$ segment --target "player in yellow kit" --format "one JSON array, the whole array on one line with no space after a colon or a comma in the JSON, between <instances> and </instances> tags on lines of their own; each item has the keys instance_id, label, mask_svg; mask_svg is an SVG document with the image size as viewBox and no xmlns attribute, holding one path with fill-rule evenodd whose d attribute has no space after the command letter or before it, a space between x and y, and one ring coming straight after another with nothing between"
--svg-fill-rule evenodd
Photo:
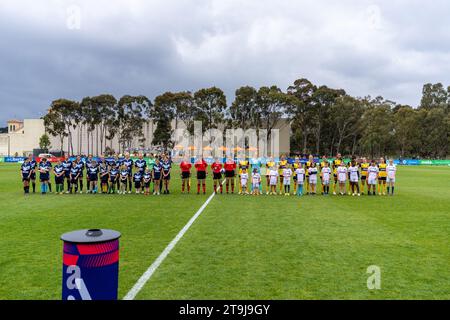
<instances>
[{"instance_id":1,"label":"player in yellow kit","mask_svg":"<svg viewBox=\"0 0 450 320\"><path fill-rule=\"evenodd\" d=\"M301 165L299 157L295 157L294 163L292 165L292 171L295 173L297 169L301 168ZM294 194L297 194L297 175L295 174L293 175L294 185Z\"/></svg>"},{"instance_id":2,"label":"player in yellow kit","mask_svg":"<svg viewBox=\"0 0 450 320\"><path fill-rule=\"evenodd\" d=\"M280 195L283 195L284 184L283 181L283 170L288 168L288 161L286 158L286 156L282 155L280 159L279 166L278 171L279 169L279 179Z\"/></svg>"},{"instance_id":3,"label":"player in yellow kit","mask_svg":"<svg viewBox=\"0 0 450 320\"><path fill-rule=\"evenodd\" d=\"M370 163L367 162L367 158L363 158L362 161L361 165L360 163L361 173L361 194L365 195L364 194L364 189L368 182L367 183L368 173L368 168L370 167Z\"/></svg>"},{"instance_id":4,"label":"player in yellow kit","mask_svg":"<svg viewBox=\"0 0 450 320\"><path fill-rule=\"evenodd\" d=\"M276 164L271 157L269 160L266 164L266 178L267 184L266 195L269 195L270 191L271 193L270 180L270 170L276 166Z\"/></svg>"},{"instance_id":5,"label":"player in yellow kit","mask_svg":"<svg viewBox=\"0 0 450 320\"><path fill-rule=\"evenodd\" d=\"M378 165L379 172L378 181L378 194L381 195L386 195L387 179L387 166L386 162L384 158L380 158L380 161Z\"/></svg>"},{"instance_id":6,"label":"player in yellow kit","mask_svg":"<svg viewBox=\"0 0 450 320\"><path fill-rule=\"evenodd\" d=\"M245 169L246 173L249 169L250 164L248 160L249 159L244 159L246 160L239 161L239 166L238 164L239 172L239 181L241 181L241 176ZM243 184L239 183L239 194L242 194L242 185Z\"/></svg>"},{"instance_id":7,"label":"player in yellow kit","mask_svg":"<svg viewBox=\"0 0 450 320\"><path fill-rule=\"evenodd\" d=\"M336 158L332 163L332 167L334 176L333 193L333 195L336 195L336 189L338 181L337 169L340 167L342 162L343 162L342 157L343 156L339 153Z\"/></svg>"}]
</instances>

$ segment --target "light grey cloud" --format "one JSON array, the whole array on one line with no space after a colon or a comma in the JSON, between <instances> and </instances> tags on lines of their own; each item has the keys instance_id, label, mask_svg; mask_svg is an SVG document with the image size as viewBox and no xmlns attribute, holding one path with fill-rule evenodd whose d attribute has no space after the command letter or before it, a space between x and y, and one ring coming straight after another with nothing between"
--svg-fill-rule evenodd
<instances>
[{"instance_id":1,"label":"light grey cloud","mask_svg":"<svg viewBox=\"0 0 450 320\"><path fill-rule=\"evenodd\" d=\"M400 103L415 105L419 103L422 85L427 82L442 82L450 85L450 23L447 18L450 11L450 3L438 0L427 3L416 0L374 1L358 0L328 1L219 0L151 0L120 1L116 0L74 0L70 2L59 0L1 0L0 9L0 124L11 118L40 117L53 99L63 97L74 99L102 93L111 93L119 97L124 94L144 94L152 98L167 90L194 90L215 85L224 88L230 103L236 88L243 85L261 86L275 84L285 90L296 78L305 77L316 83L344 89L354 96L380 95Z\"/></svg>"}]
</instances>

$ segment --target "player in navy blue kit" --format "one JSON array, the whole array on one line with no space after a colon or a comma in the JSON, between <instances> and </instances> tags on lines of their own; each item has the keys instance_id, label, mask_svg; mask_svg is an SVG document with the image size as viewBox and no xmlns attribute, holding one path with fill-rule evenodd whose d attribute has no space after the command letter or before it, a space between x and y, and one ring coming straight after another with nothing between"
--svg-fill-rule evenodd
<instances>
[{"instance_id":1,"label":"player in navy blue kit","mask_svg":"<svg viewBox=\"0 0 450 320\"><path fill-rule=\"evenodd\" d=\"M137 194L143 193L143 186L142 182L143 178L143 174L141 172L137 171L133 176L133 180L135 184L136 195Z\"/></svg>"},{"instance_id":2,"label":"player in navy blue kit","mask_svg":"<svg viewBox=\"0 0 450 320\"><path fill-rule=\"evenodd\" d=\"M75 189L75 193L79 192L78 191L78 186L80 178L80 170L75 160L74 162L73 160L72 165L70 172L70 186L69 193L71 194L73 193L73 189Z\"/></svg>"},{"instance_id":3,"label":"player in navy blue kit","mask_svg":"<svg viewBox=\"0 0 450 320\"><path fill-rule=\"evenodd\" d=\"M64 186L64 181L65 175L64 166L63 166L61 161L58 161L56 166L53 169L54 174L55 178L56 192L56 194L63 194Z\"/></svg>"},{"instance_id":4,"label":"player in navy blue kit","mask_svg":"<svg viewBox=\"0 0 450 320\"><path fill-rule=\"evenodd\" d=\"M152 173L148 167L144 173L143 177L144 195L149 195L150 193L150 186L152 178Z\"/></svg>"},{"instance_id":5,"label":"player in navy blue kit","mask_svg":"<svg viewBox=\"0 0 450 320\"><path fill-rule=\"evenodd\" d=\"M76 159L76 165L79 172L79 193L82 194L83 192L83 180L84 176L85 164L79 155ZM88 182L89 180L89 176L87 173L86 178ZM87 188L89 188L89 181L88 184Z\"/></svg>"},{"instance_id":6,"label":"player in navy blue kit","mask_svg":"<svg viewBox=\"0 0 450 320\"><path fill-rule=\"evenodd\" d=\"M86 171L87 169L88 171L91 166L93 161L93 156L91 155L89 155L85 162ZM90 185L89 176L87 173L86 177L87 187L87 193L91 192L90 191ZM84 182L81 182L81 187L80 185L81 191L82 194L82 183ZM84 176L81 176L81 181L83 177Z\"/></svg>"},{"instance_id":7,"label":"player in navy blue kit","mask_svg":"<svg viewBox=\"0 0 450 320\"><path fill-rule=\"evenodd\" d=\"M100 166L99 168L100 172L101 190L102 194L107 194L109 190L108 191L109 171L105 161Z\"/></svg>"},{"instance_id":8,"label":"player in navy blue kit","mask_svg":"<svg viewBox=\"0 0 450 320\"><path fill-rule=\"evenodd\" d=\"M116 192L116 187L118 183L119 179L119 171L117 168L113 167L114 168L109 168L109 179L110 183L109 188L109 194L115 194Z\"/></svg>"},{"instance_id":9,"label":"player in navy blue kit","mask_svg":"<svg viewBox=\"0 0 450 320\"><path fill-rule=\"evenodd\" d=\"M156 195L160 195L161 173L162 174L163 169L159 159L157 158L153 167L153 177L154 187L153 194Z\"/></svg>"},{"instance_id":10,"label":"player in navy blue kit","mask_svg":"<svg viewBox=\"0 0 450 320\"><path fill-rule=\"evenodd\" d=\"M65 160L62 163L62 167L63 165L65 175L64 175L66 182L67 186L66 193L69 193L70 189L70 171L72 167L72 163L68 157L66 156Z\"/></svg>"},{"instance_id":11,"label":"player in navy blue kit","mask_svg":"<svg viewBox=\"0 0 450 320\"><path fill-rule=\"evenodd\" d=\"M52 168L52 166L50 162L45 158L43 158L39 164L40 179L41 185L41 193L44 195L48 193L49 191L50 172Z\"/></svg>"},{"instance_id":12,"label":"player in navy blue kit","mask_svg":"<svg viewBox=\"0 0 450 320\"><path fill-rule=\"evenodd\" d=\"M119 176L120 182L120 189L119 194L126 194L128 178L128 171L127 167L123 165L120 170Z\"/></svg>"},{"instance_id":13,"label":"player in navy blue kit","mask_svg":"<svg viewBox=\"0 0 450 320\"><path fill-rule=\"evenodd\" d=\"M164 194L169 194L169 188L171 168L171 161L167 155L164 155L161 163L162 169L162 177L164 185Z\"/></svg>"},{"instance_id":14,"label":"player in navy blue kit","mask_svg":"<svg viewBox=\"0 0 450 320\"><path fill-rule=\"evenodd\" d=\"M29 159L26 159L24 163L21 166L21 170L20 168L23 183L23 187L25 195L28 194L29 194L30 188L30 183L32 171L32 166Z\"/></svg>"},{"instance_id":15,"label":"player in navy blue kit","mask_svg":"<svg viewBox=\"0 0 450 320\"><path fill-rule=\"evenodd\" d=\"M127 167L129 171L128 182L128 192L131 193L132 189L133 171L134 162L130 157L129 153L128 152L125 156L125 159L123 159L122 163Z\"/></svg>"},{"instance_id":16,"label":"player in navy blue kit","mask_svg":"<svg viewBox=\"0 0 450 320\"><path fill-rule=\"evenodd\" d=\"M31 170L30 181L32 185L33 193L35 193L36 189L36 175L37 163L32 155L29 155L28 159L31 167Z\"/></svg>"},{"instance_id":17,"label":"player in navy blue kit","mask_svg":"<svg viewBox=\"0 0 450 320\"><path fill-rule=\"evenodd\" d=\"M97 163L97 161L93 160L91 163L90 167L87 170L87 175L89 176L90 186L88 193L96 194L98 191L98 181L99 167Z\"/></svg>"}]
</instances>

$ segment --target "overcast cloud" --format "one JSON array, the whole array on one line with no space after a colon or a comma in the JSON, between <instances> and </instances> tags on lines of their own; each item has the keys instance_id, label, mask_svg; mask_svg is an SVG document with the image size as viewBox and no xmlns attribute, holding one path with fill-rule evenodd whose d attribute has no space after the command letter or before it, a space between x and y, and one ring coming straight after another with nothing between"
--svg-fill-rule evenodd
<instances>
[{"instance_id":1,"label":"overcast cloud","mask_svg":"<svg viewBox=\"0 0 450 320\"><path fill-rule=\"evenodd\" d=\"M32 118L42 116L52 100L62 97L72 99L104 93L111 93L118 97L124 94L143 94L151 98L165 91L196 90L203 87L218 86L226 92L229 104L234 97L235 89L243 85L277 85L284 90L297 78L305 77L317 84L344 89L354 96L379 95L403 104L418 105L423 84L428 82L450 84L450 2L437 0L430 1L408 0L375 1L355 0L326 1L274 0L184 0L131 0L127 1L109 0L41 0L37 1L0 0L0 127L10 118Z\"/></svg>"}]
</instances>

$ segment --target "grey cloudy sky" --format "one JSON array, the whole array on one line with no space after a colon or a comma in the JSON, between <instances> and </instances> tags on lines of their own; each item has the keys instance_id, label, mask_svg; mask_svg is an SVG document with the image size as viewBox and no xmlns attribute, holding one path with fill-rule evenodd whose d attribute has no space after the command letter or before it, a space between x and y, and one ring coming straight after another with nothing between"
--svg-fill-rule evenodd
<instances>
[{"instance_id":1,"label":"grey cloudy sky","mask_svg":"<svg viewBox=\"0 0 450 320\"><path fill-rule=\"evenodd\" d=\"M448 1L399 0L383 1L348 0L311 1L297 0L127 0L72 0L0 0L0 126L9 118L32 118L42 116L52 100L59 98L80 99L85 96L110 93L118 97L124 94L144 94L151 98L168 90L195 90L203 87L218 86L226 92L229 103L234 97L235 89L243 85L261 86L273 84L285 89L297 78L305 77L317 84L344 89L354 96L381 95L388 99L415 106L419 103L423 84L428 82L450 84L450 5Z\"/></svg>"}]
</instances>

